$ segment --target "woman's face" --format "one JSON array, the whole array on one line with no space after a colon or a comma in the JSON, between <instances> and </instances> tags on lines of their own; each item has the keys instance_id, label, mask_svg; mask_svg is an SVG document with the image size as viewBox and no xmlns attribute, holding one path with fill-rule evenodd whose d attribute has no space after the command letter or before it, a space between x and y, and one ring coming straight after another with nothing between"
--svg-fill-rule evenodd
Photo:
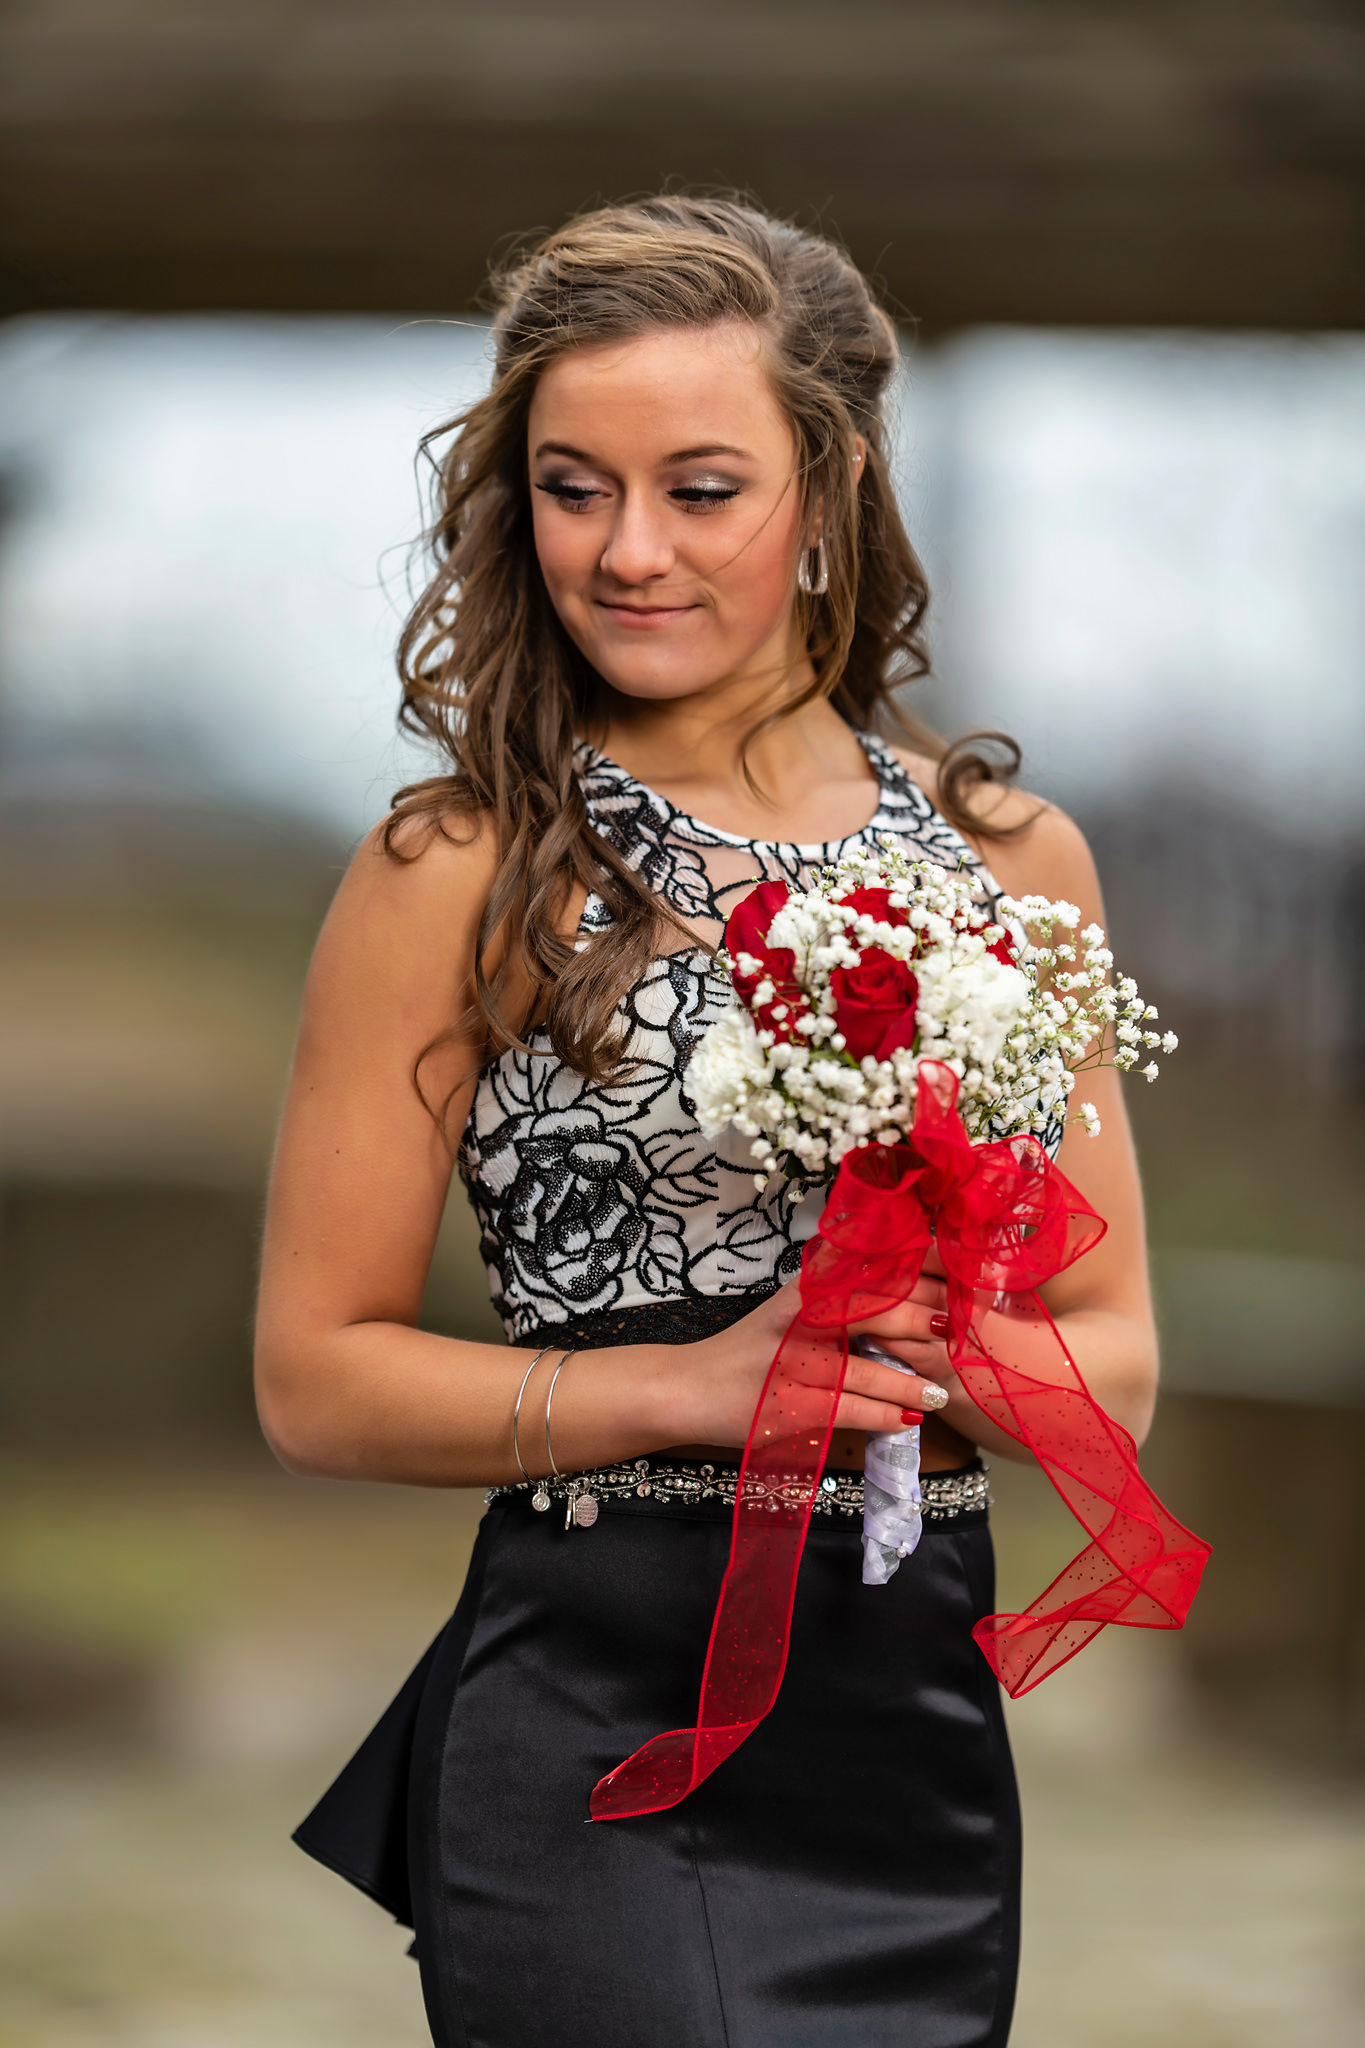
<instances>
[{"instance_id":1,"label":"woman's face","mask_svg":"<svg viewBox=\"0 0 1365 2048\"><path fill-rule=\"evenodd\" d=\"M804 653L794 634L795 563L802 536L796 438L770 386L757 329L736 321L704 329L661 329L627 341L569 350L541 374L529 413L528 451L536 549L548 591L565 630L611 688L635 700L674 700L740 681L780 682Z\"/></svg>"}]
</instances>

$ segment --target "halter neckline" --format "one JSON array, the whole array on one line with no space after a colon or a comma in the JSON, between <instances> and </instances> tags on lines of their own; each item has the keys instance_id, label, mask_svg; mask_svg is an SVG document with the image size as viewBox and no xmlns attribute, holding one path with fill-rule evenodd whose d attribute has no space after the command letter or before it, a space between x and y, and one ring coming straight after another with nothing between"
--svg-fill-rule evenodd
<instances>
[{"instance_id":1,"label":"halter neckline","mask_svg":"<svg viewBox=\"0 0 1365 2048\"><path fill-rule=\"evenodd\" d=\"M708 843L790 855L807 862L827 862L835 859L843 848L865 838L876 825L885 808L889 778L912 779L879 737L850 727L863 750L877 781L876 802L865 824L842 836L819 842L799 842L752 838L723 829L688 813L585 740L579 742L574 752L580 764L597 776L604 776L655 806L667 826L683 826L691 836Z\"/></svg>"}]
</instances>

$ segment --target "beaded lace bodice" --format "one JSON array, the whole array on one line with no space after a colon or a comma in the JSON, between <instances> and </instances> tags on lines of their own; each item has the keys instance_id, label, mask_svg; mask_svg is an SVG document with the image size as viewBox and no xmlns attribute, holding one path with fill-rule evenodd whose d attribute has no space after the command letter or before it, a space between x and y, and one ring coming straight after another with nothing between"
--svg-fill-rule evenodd
<instances>
[{"instance_id":1,"label":"beaded lace bodice","mask_svg":"<svg viewBox=\"0 0 1365 2048\"><path fill-rule=\"evenodd\" d=\"M477 1215L493 1301L512 1339L589 1312L749 1292L792 1278L818 1218L825 1191L803 1191L776 1177L759 1193L746 1140L731 1132L716 1141L701 1134L687 1090L687 1062L699 1036L728 1002L728 989L710 957L730 911L757 880L782 878L799 885L818 867L883 834L894 834L914 857L974 870L986 897L999 892L978 858L879 739L859 735L879 784L878 806L866 825L844 840L818 845L750 841L693 820L584 742L575 761L593 825L698 934L698 947L662 954L620 1004L631 1031L621 1080L591 1084L555 1058L543 1031L492 1061L480 1075L461 1146L460 1167ZM580 923L580 943L609 922L601 900L590 896Z\"/></svg>"}]
</instances>

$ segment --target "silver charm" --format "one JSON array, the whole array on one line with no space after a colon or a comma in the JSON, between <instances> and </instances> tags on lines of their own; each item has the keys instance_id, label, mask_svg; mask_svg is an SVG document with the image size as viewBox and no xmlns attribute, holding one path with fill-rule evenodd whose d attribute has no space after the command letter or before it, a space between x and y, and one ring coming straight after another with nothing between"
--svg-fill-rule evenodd
<instances>
[{"instance_id":1,"label":"silver charm","mask_svg":"<svg viewBox=\"0 0 1365 2048\"><path fill-rule=\"evenodd\" d=\"M594 1525L598 1518L599 1510L598 1500L590 1493L584 1493L573 1501L572 1512L574 1521L579 1527L588 1528Z\"/></svg>"},{"instance_id":2,"label":"silver charm","mask_svg":"<svg viewBox=\"0 0 1365 2048\"><path fill-rule=\"evenodd\" d=\"M549 1509L551 1502L551 1498L543 1480L538 1485L532 1499L532 1507L537 1512L543 1513Z\"/></svg>"}]
</instances>

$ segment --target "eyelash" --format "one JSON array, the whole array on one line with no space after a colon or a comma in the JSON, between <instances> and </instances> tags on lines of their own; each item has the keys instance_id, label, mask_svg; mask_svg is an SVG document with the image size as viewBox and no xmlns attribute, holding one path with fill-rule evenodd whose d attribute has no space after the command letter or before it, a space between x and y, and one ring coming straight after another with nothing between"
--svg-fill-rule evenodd
<instances>
[{"instance_id":1,"label":"eyelash","mask_svg":"<svg viewBox=\"0 0 1365 2048\"><path fill-rule=\"evenodd\" d=\"M710 488L696 487L680 487L669 495L681 501L681 509L689 513L701 512L710 507L726 503L739 494L739 487ZM558 482L537 483L536 488L552 496L571 511L584 511L591 500L603 494L591 488Z\"/></svg>"}]
</instances>

